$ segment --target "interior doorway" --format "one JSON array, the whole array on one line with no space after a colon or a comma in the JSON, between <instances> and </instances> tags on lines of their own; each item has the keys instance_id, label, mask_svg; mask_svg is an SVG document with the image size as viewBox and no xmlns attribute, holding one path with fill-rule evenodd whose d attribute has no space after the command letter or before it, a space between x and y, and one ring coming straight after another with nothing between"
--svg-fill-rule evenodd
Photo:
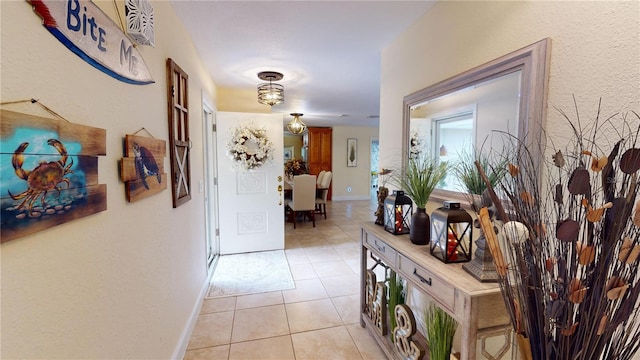
<instances>
[{"instance_id":1,"label":"interior doorway","mask_svg":"<svg viewBox=\"0 0 640 360\"><path fill-rule=\"evenodd\" d=\"M371 137L370 140L370 152L371 154L370 171L371 176L370 181L370 193L371 199L377 201L378 179L378 175L377 175L380 170L379 165L379 141L378 137Z\"/></svg>"},{"instance_id":2,"label":"interior doorway","mask_svg":"<svg viewBox=\"0 0 640 360\"><path fill-rule=\"evenodd\" d=\"M217 157L216 148L216 137L215 133L216 127L216 119L212 108L203 100L203 127L205 130L203 135L204 139L205 183L204 189L205 203L205 234L206 260L208 275L210 276L215 268L215 264L220 253L219 236L218 185Z\"/></svg>"},{"instance_id":3,"label":"interior doorway","mask_svg":"<svg viewBox=\"0 0 640 360\"><path fill-rule=\"evenodd\" d=\"M283 138L282 124L283 120L282 114L266 114L227 112L218 111L215 115L216 123L219 129L216 134L218 156L217 163L219 174L217 186L219 206L225 211L219 212L220 224L226 224L220 228L220 255L224 255L241 253L284 249ZM237 145L239 141L244 145L237 150L245 153L238 159L224 156L230 143ZM251 154L272 154L271 160L249 167L243 159L258 159Z\"/></svg>"}]
</instances>

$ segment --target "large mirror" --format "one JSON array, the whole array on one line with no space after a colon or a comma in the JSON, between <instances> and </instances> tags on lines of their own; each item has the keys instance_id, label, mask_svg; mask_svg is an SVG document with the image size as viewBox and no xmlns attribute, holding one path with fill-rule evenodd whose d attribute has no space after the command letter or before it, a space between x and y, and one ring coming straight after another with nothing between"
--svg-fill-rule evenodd
<instances>
[{"instance_id":1,"label":"large mirror","mask_svg":"<svg viewBox=\"0 0 640 360\"><path fill-rule=\"evenodd\" d=\"M529 144L539 144L544 125L550 44L550 39L545 39L446 80L413 93L404 98L403 109L403 153L409 156L424 153L452 164L458 161L459 157L474 153L478 149L503 149L504 133L508 133ZM431 195L431 201L456 200L465 203L461 185L451 171L438 185Z\"/></svg>"}]
</instances>

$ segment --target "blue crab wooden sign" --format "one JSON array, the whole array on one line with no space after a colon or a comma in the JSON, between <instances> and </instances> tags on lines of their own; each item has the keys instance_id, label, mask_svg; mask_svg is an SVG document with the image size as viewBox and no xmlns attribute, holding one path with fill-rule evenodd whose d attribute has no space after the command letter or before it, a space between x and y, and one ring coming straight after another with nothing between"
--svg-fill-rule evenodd
<instances>
[{"instance_id":1,"label":"blue crab wooden sign","mask_svg":"<svg viewBox=\"0 0 640 360\"><path fill-rule=\"evenodd\" d=\"M0 210L1 220L0 241L5 242L92 214L106 210L106 184L98 184L98 156L106 156L106 130L70 123L66 121L44 118L36 116L1 110L0 115Z\"/></svg>"}]
</instances>

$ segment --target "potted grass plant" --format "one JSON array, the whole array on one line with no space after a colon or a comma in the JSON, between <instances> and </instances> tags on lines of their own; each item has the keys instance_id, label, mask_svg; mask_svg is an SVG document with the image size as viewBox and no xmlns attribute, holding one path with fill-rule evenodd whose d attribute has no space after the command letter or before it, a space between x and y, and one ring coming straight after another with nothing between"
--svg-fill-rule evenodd
<instances>
[{"instance_id":1,"label":"potted grass plant","mask_svg":"<svg viewBox=\"0 0 640 360\"><path fill-rule=\"evenodd\" d=\"M507 166L508 160L503 158L491 161L488 155L485 154L482 148L477 150L475 155L470 151L463 151L459 153L459 159L451 169L462 185L462 191L468 195L469 204L473 211L477 213L480 209L486 205L486 201L491 198L483 199L482 196L488 188L476 164L476 160L492 185L496 188L507 172Z\"/></svg>"},{"instance_id":2,"label":"potted grass plant","mask_svg":"<svg viewBox=\"0 0 640 360\"><path fill-rule=\"evenodd\" d=\"M406 167L394 177L394 185L404 190L405 194L413 200L417 208L416 212L412 215L410 229L410 239L414 244L421 245L427 245L430 241L430 218L426 211L426 205L432 192L436 186L445 176L449 166L443 162L438 163L435 159L425 154L418 154L409 157Z\"/></svg>"},{"instance_id":3,"label":"potted grass plant","mask_svg":"<svg viewBox=\"0 0 640 360\"><path fill-rule=\"evenodd\" d=\"M388 303L387 308L388 308L390 324L389 328L392 330L396 328L397 322L395 311L396 305L403 304L405 303L405 292L403 283L402 279L398 276L396 272L390 269L388 279ZM393 337L394 337L393 331L391 332L392 342L394 341Z\"/></svg>"},{"instance_id":4,"label":"potted grass plant","mask_svg":"<svg viewBox=\"0 0 640 360\"><path fill-rule=\"evenodd\" d=\"M481 175L479 168L485 173L492 186L497 186L504 177L507 172L507 164L508 162L506 158L490 158L480 147L474 155L471 151L463 151L458 154L459 159L452 169L456 177L460 182L462 187L461 191L465 194L471 208L477 216L481 208L485 207L489 208L492 216L496 213L493 211L492 202L487 190L487 185ZM463 268L481 282L497 282L498 278L490 251L486 247L486 239L477 219L474 226L480 230L480 234L475 242L476 246L475 256L472 261L463 265Z\"/></svg>"},{"instance_id":5,"label":"potted grass plant","mask_svg":"<svg viewBox=\"0 0 640 360\"><path fill-rule=\"evenodd\" d=\"M458 324L450 315L443 310L432 303L425 311L425 325L427 338L429 347L430 359L433 360L449 360L450 358L452 348L453 340Z\"/></svg>"}]
</instances>

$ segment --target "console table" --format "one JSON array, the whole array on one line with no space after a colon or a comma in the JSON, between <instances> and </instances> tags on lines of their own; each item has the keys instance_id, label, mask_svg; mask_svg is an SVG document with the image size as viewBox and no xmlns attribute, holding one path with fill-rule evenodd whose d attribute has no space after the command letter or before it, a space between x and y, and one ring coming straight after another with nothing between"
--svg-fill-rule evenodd
<instances>
[{"instance_id":1,"label":"console table","mask_svg":"<svg viewBox=\"0 0 640 360\"><path fill-rule=\"evenodd\" d=\"M464 270L461 263L455 264L446 264L429 254L429 246L412 245L408 235L393 235L385 231L383 227L370 222L361 224L361 251L360 312L361 326L372 325L368 316L365 312L367 259L372 255L398 274L412 286L428 297L438 306L450 314L459 323L457 331L461 334L460 355L462 360L475 360L478 337L485 339L482 334L496 333L509 327L509 319L498 283L481 283ZM383 337L371 326L367 326L389 358L401 358L395 352L388 335ZM413 310L417 316L422 316L422 311Z\"/></svg>"}]
</instances>

